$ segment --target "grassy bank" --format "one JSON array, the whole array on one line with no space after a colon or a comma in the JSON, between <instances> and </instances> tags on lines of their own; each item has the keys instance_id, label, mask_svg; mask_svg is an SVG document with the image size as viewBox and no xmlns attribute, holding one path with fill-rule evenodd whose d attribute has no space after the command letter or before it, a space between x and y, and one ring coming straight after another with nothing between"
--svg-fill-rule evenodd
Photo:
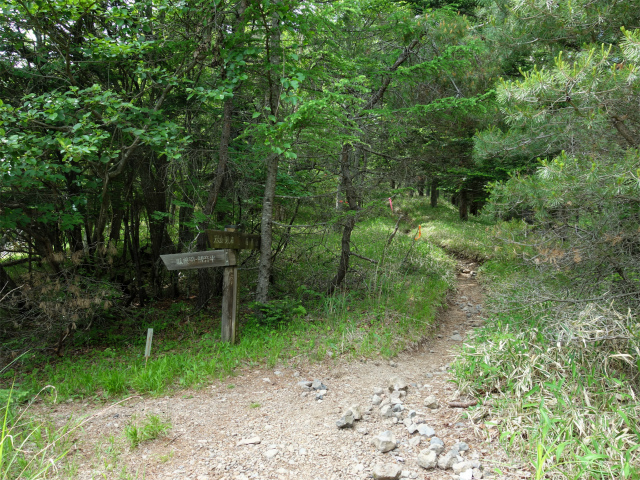
<instances>
[{"instance_id":1,"label":"grassy bank","mask_svg":"<svg viewBox=\"0 0 640 480\"><path fill-rule=\"evenodd\" d=\"M426 234L433 242L470 257L484 260L478 277L486 289L487 322L465 345L454 369L459 390L476 396L481 404L468 414L491 436L494 431L509 451L529 460L536 479L640 479L640 404L639 400L640 338L636 312L617 311L616 306L585 302L579 306L544 300L550 296L561 298L572 291L572 285L564 283L556 277L553 281L519 259L524 249L506 245L499 239L519 237L529 227L517 221L492 225L490 219L472 219L467 223L458 222L453 209L441 208L426 217L433 228L426 229Z\"/></svg>"}]
</instances>

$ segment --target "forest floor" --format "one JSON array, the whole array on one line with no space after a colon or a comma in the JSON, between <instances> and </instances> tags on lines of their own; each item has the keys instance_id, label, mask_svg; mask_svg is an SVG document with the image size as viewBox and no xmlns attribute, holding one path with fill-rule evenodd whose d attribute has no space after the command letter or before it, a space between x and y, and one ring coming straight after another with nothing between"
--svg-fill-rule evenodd
<instances>
[{"instance_id":1,"label":"forest floor","mask_svg":"<svg viewBox=\"0 0 640 480\"><path fill-rule=\"evenodd\" d=\"M456 290L450 295L448 308L438 316L436 335L422 342L418 348L402 353L392 361L371 359L364 361L329 358L319 363L298 364L297 368L266 369L249 368L237 370L237 376L214 382L206 388L160 397L134 397L107 408L99 408L91 404L65 403L46 408L56 424L63 424L73 418L86 420L76 432L74 445L58 478L95 479L99 478L200 480L297 479L370 479L377 464L400 465L403 478L438 480L456 478L452 470L425 470L417 464L417 454L429 446L429 439L416 432L411 436L403 421L411 410L445 443L445 454L456 442L465 442L469 449L461 454L466 460L477 459L484 469L484 478L505 479L529 478L531 474L527 465L507 456L499 445L497 428L465 419L465 409L449 407L448 402L460 399L448 367L455 357L462 340L483 322L481 313L468 314L461 307L482 305L482 290L474 275L462 272L476 271L477 264L467 261L460 264ZM389 397L389 378L401 376L409 384L400 420L381 416L379 407L371 405L375 388L382 388ZM131 448L127 442L125 428L153 414L173 425L166 435ZM336 423L346 409L355 404L360 405L364 415L352 428L338 429ZM387 453L380 453L371 442L374 437L387 429L393 433L398 447ZM307 391L298 382L318 379L328 388L321 401L316 399L317 391ZM423 400L433 394L437 399L440 408L428 409Z\"/></svg>"}]
</instances>

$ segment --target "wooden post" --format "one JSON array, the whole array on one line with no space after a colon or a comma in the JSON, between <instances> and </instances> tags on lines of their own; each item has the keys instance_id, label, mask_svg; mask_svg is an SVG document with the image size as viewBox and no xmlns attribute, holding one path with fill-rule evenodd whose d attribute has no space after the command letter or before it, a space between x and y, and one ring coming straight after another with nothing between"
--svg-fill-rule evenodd
<instances>
[{"instance_id":1,"label":"wooden post","mask_svg":"<svg viewBox=\"0 0 640 480\"><path fill-rule=\"evenodd\" d=\"M150 358L151 349L153 334L153 329L149 327L147 334L146 346L145 351L145 369L146 367L147 363L149 356Z\"/></svg>"},{"instance_id":2,"label":"wooden post","mask_svg":"<svg viewBox=\"0 0 640 480\"><path fill-rule=\"evenodd\" d=\"M221 333L222 341L234 344L236 343L237 298L238 290L237 249L227 249L227 253L231 266L224 267L223 276L222 322L221 329ZM230 226L225 228L225 231L234 232L236 227Z\"/></svg>"},{"instance_id":3,"label":"wooden post","mask_svg":"<svg viewBox=\"0 0 640 480\"><path fill-rule=\"evenodd\" d=\"M178 254L169 254L160 256L168 270L182 270L219 267L224 267L223 278L222 318L221 335L223 341L233 343L237 341L237 333L236 328L238 287L239 283L237 261L239 249L260 249L261 237L257 235L249 235L237 232L235 226L229 226L223 231L206 230L206 234L208 239L209 247L219 249Z\"/></svg>"}]
</instances>

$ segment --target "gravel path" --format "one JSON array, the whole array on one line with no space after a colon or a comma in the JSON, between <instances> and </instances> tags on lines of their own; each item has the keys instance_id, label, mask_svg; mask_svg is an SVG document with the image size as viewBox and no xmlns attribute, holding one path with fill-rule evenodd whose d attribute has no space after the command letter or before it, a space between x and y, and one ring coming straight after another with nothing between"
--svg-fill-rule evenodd
<instances>
[{"instance_id":1,"label":"gravel path","mask_svg":"<svg viewBox=\"0 0 640 480\"><path fill-rule=\"evenodd\" d=\"M134 399L102 411L86 405L81 413L77 404L58 405L54 414L57 418L93 414L78 436L77 449L71 453L77 469L74 479L121 478L196 480L304 479L315 480L362 479L371 478L377 465L386 467L401 478L432 479L473 478L458 475L452 470L426 470L417 464L418 453L430 446L430 439L419 432L409 434L407 423L432 427L445 446L445 453L457 442L465 442L470 449L459 454L465 460L476 460L482 465L484 478L505 479L527 478L531 475L521 465L511 464L497 443L497 431L465 420L463 408L449 408L448 401L460 399L447 368L467 331L481 322L481 291L474 277L475 264L467 262L460 266L457 291L451 300L450 307L439 317L436 337L427 341L416 351L404 353L392 361L349 362L338 359L280 371L253 369L240 370L239 375L201 390L182 392L171 397ZM121 438L124 427L133 414L140 418L151 413L170 419L173 426L167 437L144 443L133 451L123 446L118 454L108 447L108 437ZM393 376L401 376L409 385L401 401L404 410L395 417L383 418L380 407L371 405L375 389L383 389L385 403L392 399L387 384ZM336 422L351 405L360 405L363 415L351 428L338 429ZM372 439L382 431L392 431L398 447L384 454L373 445ZM298 383L318 379L328 388L321 400L317 400L318 390L309 391ZM117 455L117 470L108 471L108 454ZM440 408L425 407L425 398L435 396ZM129 478L121 472L125 465Z\"/></svg>"}]
</instances>

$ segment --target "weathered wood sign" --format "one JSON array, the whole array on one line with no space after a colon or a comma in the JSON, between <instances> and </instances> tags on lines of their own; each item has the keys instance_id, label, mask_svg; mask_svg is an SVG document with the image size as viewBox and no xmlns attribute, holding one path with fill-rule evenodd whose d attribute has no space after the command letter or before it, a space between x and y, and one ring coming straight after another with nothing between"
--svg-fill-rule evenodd
<instances>
[{"instance_id":1,"label":"weathered wood sign","mask_svg":"<svg viewBox=\"0 0 640 480\"><path fill-rule=\"evenodd\" d=\"M234 265L236 261L234 253L227 250L212 250L208 251L175 254L169 254L160 256L168 270L183 270L218 267L224 267Z\"/></svg>"},{"instance_id":2,"label":"weathered wood sign","mask_svg":"<svg viewBox=\"0 0 640 480\"><path fill-rule=\"evenodd\" d=\"M222 340L232 343L236 343L236 327L238 284L237 249L260 249L260 236L243 234L235 231L235 227L228 227L223 231L206 230L207 239L209 244L209 248L222 248L222 250L215 250L178 254L160 255L168 270L182 270L217 267L224 267L223 278L222 323Z\"/></svg>"},{"instance_id":3,"label":"weathered wood sign","mask_svg":"<svg viewBox=\"0 0 640 480\"><path fill-rule=\"evenodd\" d=\"M232 231L221 231L207 230L206 232L208 239L209 247L216 249L220 248L225 249L260 249L260 235L250 235Z\"/></svg>"}]
</instances>

